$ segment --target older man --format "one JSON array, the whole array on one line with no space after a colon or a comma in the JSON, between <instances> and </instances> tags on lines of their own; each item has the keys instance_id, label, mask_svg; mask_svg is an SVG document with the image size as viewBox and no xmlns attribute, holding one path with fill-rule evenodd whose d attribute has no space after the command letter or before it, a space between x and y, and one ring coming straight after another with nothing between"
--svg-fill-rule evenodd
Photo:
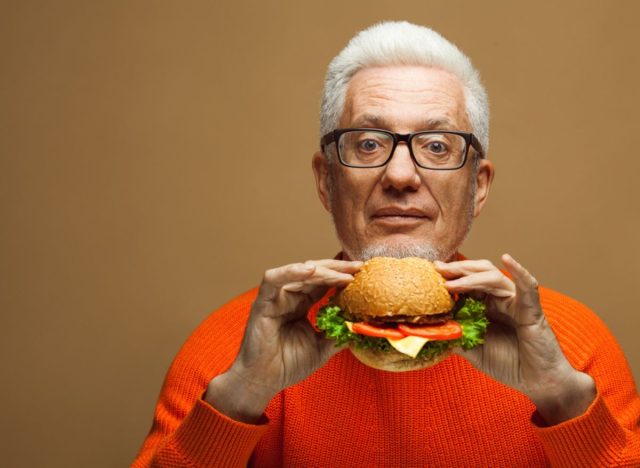
<instances>
[{"instance_id":1,"label":"older man","mask_svg":"<svg viewBox=\"0 0 640 468\"><path fill-rule=\"evenodd\" d=\"M134 466L395 466L545 466L550 464L588 466L640 466L640 401L623 354L603 324L584 306L555 292L537 286L535 279L509 255L501 257L508 276L490 262L464 259L457 250L486 202L495 169L485 156L488 146L488 104L476 71L456 47L431 30L406 23L382 23L358 34L330 65L323 98L321 151L313 155L313 169L321 202L332 215L343 250L337 258L293 264L267 270L260 287L238 297L210 316L192 335L177 356L165 380L152 427ZM395 374L370 369L314 331L306 314L331 288L346 286L365 260L374 256L421 256L435 261L451 292L464 292L484 297L492 323L484 346L424 370ZM458 148L451 156L441 157L448 147Z\"/></svg>"}]
</instances>

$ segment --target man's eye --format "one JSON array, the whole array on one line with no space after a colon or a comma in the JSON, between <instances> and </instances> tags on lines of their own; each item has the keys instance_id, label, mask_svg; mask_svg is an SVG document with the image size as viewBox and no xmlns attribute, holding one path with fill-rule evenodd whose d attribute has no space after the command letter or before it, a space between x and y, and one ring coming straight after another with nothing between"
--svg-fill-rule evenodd
<instances>
[{"instance_id":1,"label":"man's eye","mask_svg":"<svg viewBox=\"0 0 640 468\"><path fill-rule=\"evenodd\" d=\"M367 152L372 152L378 150L380 146L376 141L369 139L360 142L359 147L360 150Z\"/></svg>"},{"instance_id":2,"label":"man's eye","mask_svg":"<svg viewBox=\"0 0 640 468\"><path fill-rule=\"evenodd\" d=\"M448 149L446 145L442 142L434 141L436 142L430 142L427 146L426 144L426 149L430 152L436 154L441 154L446 153Z\"/></svg>"}]
</instances>

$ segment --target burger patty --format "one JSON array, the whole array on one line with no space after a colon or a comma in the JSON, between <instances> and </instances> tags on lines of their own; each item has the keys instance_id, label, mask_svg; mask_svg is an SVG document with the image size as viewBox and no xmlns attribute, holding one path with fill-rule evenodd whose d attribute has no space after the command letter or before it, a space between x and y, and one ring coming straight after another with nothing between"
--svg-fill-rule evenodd
<instances>
[{"instance_id":1,"label":"burger patty","mask_svg":"<svg viewBox=\"0 0 640 468\"><path fill-rule=\"evenodd\" d=\"M423 315L403 315L381 316L368 316L364 315L360 316L353 316L354 321L363 321L378 326L383 326L395 323L407 323L419 325L434 325L443 323L449 320L453 319L453 312L449 311L441 314Z\"/></svg>"}]
</instances>

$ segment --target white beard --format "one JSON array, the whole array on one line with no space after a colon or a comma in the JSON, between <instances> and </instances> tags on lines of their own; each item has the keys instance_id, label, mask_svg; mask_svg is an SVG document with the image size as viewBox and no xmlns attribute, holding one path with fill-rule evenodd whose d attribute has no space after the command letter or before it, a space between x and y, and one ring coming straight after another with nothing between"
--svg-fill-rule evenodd
<instances>
[{"instance_id":1,"label":"white beard","mask_svg":"<svg viewBox=\"0 0 640 468\"><path fill-rule=\"evenodd\" d=\"M433 261L437 260L446 261L453 257L457 249L455 249L451 252L444 252L430 245L408 245L380 244L365 247L358 252L346 251L347 255L355 260L366 261L374 257L392 257L397 258L414 257L418 257Z\"/></svg>"}]
</instances>

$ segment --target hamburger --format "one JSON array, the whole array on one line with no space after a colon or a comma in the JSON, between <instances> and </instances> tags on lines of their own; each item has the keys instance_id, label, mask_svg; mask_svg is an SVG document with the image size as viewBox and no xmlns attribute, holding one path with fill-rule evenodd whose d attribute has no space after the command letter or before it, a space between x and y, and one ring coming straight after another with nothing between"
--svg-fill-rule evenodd
<instances>
[{"instance_id":1,"label":"hamburger","mask_svg":"<svg viewBox=\"0 0 640 468\"><path fill-rule=\"evenodd\" d=\"M402 258L374 257L365 263L349 285L340 291L318 313L315 324L329 338L335 340L338 347L347 344L356 358L368 366L381 370L399 372L421 369L435 365L447 357L455 347L470 349L483 343L488 322L485 316L485 305L481 302L468 297L462 297L455 301L444 286L445 281L430 261L414 257Z\"/></svg>"}]
</instances>

